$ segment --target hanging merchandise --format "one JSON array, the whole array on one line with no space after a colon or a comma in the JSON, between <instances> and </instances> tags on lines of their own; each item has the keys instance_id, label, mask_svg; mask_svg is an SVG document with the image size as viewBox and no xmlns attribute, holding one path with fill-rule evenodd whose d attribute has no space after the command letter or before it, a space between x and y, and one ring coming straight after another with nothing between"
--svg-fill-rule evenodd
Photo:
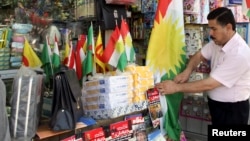
<instances>
[{"instance_id":1,"label":"hanging merchandise","mask_svg":"<svg viewBox=\"0 0 250 141\"><path fill-rule=\"evenodd\" d=\"M54 77L53 91L52 108L52 115L51 119L50 124L51 129L55 131L74 129L75 129L76 125L76 124L83 115L83 109L81 101L81 89L76 73L74 69L62 68L60 72L57 73Z\"/></svg>"},{"instance_id":2,"label":"hanging merchandise","mask_svg":"<svg viewBox=\"0 0 250 141\"><path fill-rule=\"evenodd\" d=\"M106 3L109 4L117 4L126 5L130 5L135 4L136 0L106 0Z\"/></svg>"},{"instance_id":3,"label":"hanging merchandise","mask_svg":"<svg viewBox=\"0 0 250 141\"><path fill-rule=\"evenodd\" d=\"M49 46L50 45L54 45L55 41L55 36L57 39L58 42L59 40L58 45L61 45L61 41L60 43L61 39L61 35L59 30L55 25L51 25L51 27L50 25L47 31L48 41ZM44 41L46 41L45 39Z\"/></svg>"},{"instance_id":4,"label":"hanging merchandise","mask_svg":"<svg viewBox=\"0 0 250 141\"><path fill-rule=\"evenodd\" d=\"M10 126L10 130L12 139L19 140L31 140L35 135L37 130L40 117L41 114L42 102L43 84L44 76L40 74L38 74L32 70L28 68L22 67L19 71L13 82L13 94L11 100L11 107Z\"/></svg>"},{"instance_id":5,"label":"hanging merchandise","mask_svg":"<svg viewBox=\"0 0 250 141\"><path fill-rule=\"evenodd\" d=\"M110 4L106 4L104 0L98 0L97 3L97 18L99 21L103 21L104 23L103 22L104 29L115 29L115 26L118 25L120 26L121 24L121 20L122 18L126 19L127 15L126 14L126 6L124 5Z\"/></svg>"},{"instance_id":6,"label":"hanging merchandise","mask_svg":"<svg viewBox=\"0 0 250 141\"><path fill-rule=\"evenodd\" d=\"M65 78L60 76L61 75L56 75L56 76L54 79L55 87L53 91L54 93L55 91L54 96L53 107L55 110L51 112L53 112L51 120L51 126L52 130L58 131L61 130L71 130L75 128L75 123L73 115L73 112L70 107L71 105L69 99L70 99L70 95L66 95L62 94L64 84L63 86L62 82L63 82ZM70 105L69 107L65 106L67 105Z\"/></svg>"},{"instance_id":7,"label":"hanging merchandise","mask_svg":"<svg viewBox=\"0 0 250 141\"><path fill-rule=\"evenodd\" d=\"M96 10L95 5L96 7L96 1L100 1L98 0L79 0L81 1L77 1L76 5L75 14L76 19L82 19L90 17L95 17L96 15Z\"/></svg>"},{"instance_id":8,"label":"hanging merchandise","mask_svg":"<svg viewBox=\"0 0 250 141\"><path fill-rule=\"evenodd\" d=\"M1 89L0 93L0 97L1 103L0 101L1 107L0 105L1 109L1 113L2 112L0 116L0 126L2 129L2 131L0 133L0 137L2 141L9 141L11 140L10 137L9 124L7 123L9 123L7 115L6 106L6 86L4 82L3 82L1 78L0 81L0 89Z\"/></svg>"}]
</instances>

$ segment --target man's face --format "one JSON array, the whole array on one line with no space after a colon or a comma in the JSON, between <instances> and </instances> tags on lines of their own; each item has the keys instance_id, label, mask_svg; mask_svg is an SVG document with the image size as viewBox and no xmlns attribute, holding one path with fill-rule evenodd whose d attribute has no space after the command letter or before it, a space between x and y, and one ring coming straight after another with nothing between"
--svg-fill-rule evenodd
<instances>
[{"instance_id":1,"label":"man's face","mask_svg":"<svg viewBox=\"0 0 250 141\"><path fill-rule=\"evenodd\" d=\"M222 26L218 24L216 20L209 20L208 23L210 30L209 34L210 34L211 39L215 42L215 44L223 46L228 40L228 27L226 26Z\"/></svg>"},{"instance_id":2,"label":"man's face","mask_svg":"<svg viewBox=\"0 0 250 141\"><path fill-rule=\"evenodd\" d=\"M141 132L137 133L137 135L136 140L139 141L145 141L146 139L145 133L144 132Z\"/></svg>"}]
</instances>

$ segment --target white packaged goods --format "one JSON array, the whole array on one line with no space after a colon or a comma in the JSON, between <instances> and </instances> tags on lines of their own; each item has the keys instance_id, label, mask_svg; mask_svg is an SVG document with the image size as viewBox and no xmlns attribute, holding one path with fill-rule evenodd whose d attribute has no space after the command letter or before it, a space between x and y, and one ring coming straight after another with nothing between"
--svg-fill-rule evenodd
<instances>
[{"instance_id":1,"label":"white packaged goods","mask_svg":"<svg viewBox=\"0 0 250 141\"><path fill-rule=\"evenodd\" d=\"M94 76L88 81L83 83L82 95L82 100L85 114L94 118L95 119L101 119L112 118L133 112L142 110L147 108L147 104L145 94L146 90L154 85L153 73L149 71L149 67L134 67L129 68L134 72L129 71L121 73L111 73L104 75L99 74Z\"/></svg>"},{"instance_id":2,"label":"white packaged goods","mask_svg":"<svg viewBox=\"0 0 250 141\"><path fill-rule=\"evenodd\" d=\"M101 85L109 85L124 84L128 84L129 80L130 80L128 75L122 75L118 76L106 76L103 78L98 79L90 81L84 82L83 85L85 87L91 87Z\"/></svg>"}]
</instances>

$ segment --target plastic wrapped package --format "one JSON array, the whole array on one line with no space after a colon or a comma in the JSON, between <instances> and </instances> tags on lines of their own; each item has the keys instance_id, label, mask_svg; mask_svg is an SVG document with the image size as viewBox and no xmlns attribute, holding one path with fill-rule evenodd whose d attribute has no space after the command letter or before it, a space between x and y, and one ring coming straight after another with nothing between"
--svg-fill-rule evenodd
<instances>
[{"instance_id":1,"label":"plastic wrapped package","mask_svg":"<svg viewBox=\"0 0 250 141\"><path fill-rule=\"evenodd\" d=\"M0 137L2 141L10 141L10 135L9 126L8 122L9 123L7 115L6 106L6 89L5 85L1 79L0 80L0 90L1 88L0 95L1 112L0 119L0 127L2 128L0 133Z\"/></svg>"},{"instance_id":2,"label":"plastic wrapped package","mask_svg":"<svg viewBox=\"0 0 250 141\"><path fill-rule=\"evenodd\" d=\"M21 141L26 140L30 140L35 136L38 126L40 115L41 114L42 100L43 87L44 75L36 74L33 70L33 73L30 69L27 74L22 73L29 68L21 68L18 74L14 79L13 84L13 94L11 98L11 105L10 128L11 138L14 140L19 140ZM27 75L28 73L32 75Z\"/></svg>"}]
</instances>

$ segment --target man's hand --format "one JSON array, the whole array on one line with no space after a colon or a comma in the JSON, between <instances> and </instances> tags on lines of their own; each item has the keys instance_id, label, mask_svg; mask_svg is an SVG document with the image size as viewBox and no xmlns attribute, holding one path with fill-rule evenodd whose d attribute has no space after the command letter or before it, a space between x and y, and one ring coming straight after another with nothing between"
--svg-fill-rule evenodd
<instances>
[{"instance_id":1,"label":"man's hand","mask_svg":"<svg viewBox=\"0 0 250 141\"><path fill-rule=\"evenodd\" d=\"M187 71L183 71L183 72L179 74L174 78L174 82L177 83L183 83L188 81L190 76L190 73Z\"/></svg>"},{"instance_id":2,"label":"man's hand","mask_svg":"<svg viewBox=\"0 0 250 141\"><path fill-rule=\"evenodd\" d=\"M179 91L178 84L171 80L167 80L160 83L157 83L155 86L161 94L162 95L171 94L175 93Z\"/></svg>"}]
</instances>

